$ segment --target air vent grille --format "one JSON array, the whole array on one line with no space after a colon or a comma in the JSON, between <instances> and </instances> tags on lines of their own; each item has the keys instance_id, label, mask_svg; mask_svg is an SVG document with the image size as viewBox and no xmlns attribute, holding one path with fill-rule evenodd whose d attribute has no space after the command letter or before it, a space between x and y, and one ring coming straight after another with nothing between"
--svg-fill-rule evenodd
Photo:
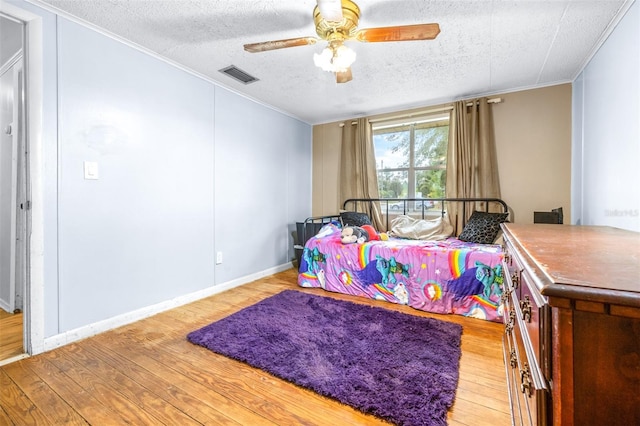
<instances>
[{"instance_id":1,"label":"air vent grille","mask_svg":"<svg viewBox=\"0 0 640 426\"><path fill-rule=\"evenodd\" d=\"M251 75L233 65L224 68L219 70L221 72L245 84L249 84L255 82L259 80Z\"/></svg>"}]
</instances>

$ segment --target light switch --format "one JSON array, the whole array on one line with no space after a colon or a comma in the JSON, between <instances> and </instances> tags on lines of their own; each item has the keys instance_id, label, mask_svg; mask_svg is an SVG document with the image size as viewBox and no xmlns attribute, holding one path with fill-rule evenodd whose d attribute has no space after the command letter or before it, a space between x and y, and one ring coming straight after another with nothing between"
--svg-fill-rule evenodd
<instances>
[{"instance_id":1,"label":"light switch","mask_svg":"<svg viewBox=\"0 0 640 426\"><path fill-rule=\"evenodd\" d=\"M98 171L98 162L84 161L84 179L87 180L96 180L99 178Z\"/></svg>"}]
</instances>

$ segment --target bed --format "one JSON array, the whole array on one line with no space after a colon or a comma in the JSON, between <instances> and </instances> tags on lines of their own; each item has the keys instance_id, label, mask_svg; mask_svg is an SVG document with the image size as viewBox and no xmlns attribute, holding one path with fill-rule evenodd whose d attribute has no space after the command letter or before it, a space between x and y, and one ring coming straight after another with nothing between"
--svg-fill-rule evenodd
<instances>
[{"instance_id":1,"label":"bed","mask_svg":"<svg viewBox=\"0 0 640 426\"><path fill-rule=\"evenodd\" d=\"M495 241L501 222L507 221L509 210L505 202L498 199L444 199L417 200L355 199L345 201L342 213L310 218L298 224L300 250L298 284L303 287L318 287L326 290L411 306L416 309L441 314L457 314L497 322L502 322L502 269L503 249ZM344 244L341 239L342 229L354 225L358 220L365 221L370 216L375 202L383 213L384 221L380 234L383 238L360 243ZM446 229L434 239L416 239L396 225L416 222L421 226L442 227L451 222L447 215L455 202L457 216L470 219L461 222L461 231Z\"/></svg>"}]
</instances>

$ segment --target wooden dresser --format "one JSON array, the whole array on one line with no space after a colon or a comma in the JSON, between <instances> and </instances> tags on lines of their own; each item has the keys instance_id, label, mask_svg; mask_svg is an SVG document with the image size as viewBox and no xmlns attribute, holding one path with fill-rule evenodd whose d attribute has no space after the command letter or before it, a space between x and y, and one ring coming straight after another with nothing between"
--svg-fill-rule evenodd
<instances>
[{"instance_id":1,"label":"wooden dresser","mask_svg":"<svg viewBox=\"0 0 640 426\"><path fill-rule=\"evenodd\" d=\"M535 224L503 224L505 246L505 332L504 339L505 359L513 421L517 425L640 425L640 233L608 227Z\"/></svg>"}]
</instances>

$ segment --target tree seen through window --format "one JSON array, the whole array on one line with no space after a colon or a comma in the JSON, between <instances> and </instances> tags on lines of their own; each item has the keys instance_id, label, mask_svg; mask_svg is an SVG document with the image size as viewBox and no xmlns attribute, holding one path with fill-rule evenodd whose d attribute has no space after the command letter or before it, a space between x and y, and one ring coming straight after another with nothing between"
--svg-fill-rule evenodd
<instances>
[{"instance_id":1,"label":"tree seen through window","mask_svg":"<svg viewBox=\"0 0 640 426\"><path fill-rule=\"evenodd\" d=\"M449 130L449 122L448 117L440 117L430 120L405 124L374 127L373 136L377 167L380 198L443 198L445 194L446 166L446 159Z\"/></svg>"}]
</instances>

